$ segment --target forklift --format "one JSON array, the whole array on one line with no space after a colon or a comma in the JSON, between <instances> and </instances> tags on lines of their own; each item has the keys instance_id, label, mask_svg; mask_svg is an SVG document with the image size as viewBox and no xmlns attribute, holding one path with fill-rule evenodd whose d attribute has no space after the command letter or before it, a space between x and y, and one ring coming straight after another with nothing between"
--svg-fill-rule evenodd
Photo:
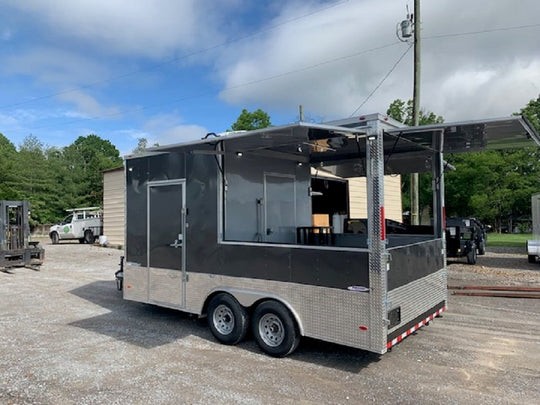
<instances>
[{"instance_id":1,"label":"forklift","mask_svg":"<svg viewBox=\"0 0 540 405\"><path fill-rule=\"evenodd\" d=\"M44 249L38 247L39 242L33 242L29 241L30 229L28 220L29 216L29 205L28 201L10 201L2 200L0 203L0 268L3 272L12 267L28 267L37 270L44 260Z\"/></svg>"}]
</instances>

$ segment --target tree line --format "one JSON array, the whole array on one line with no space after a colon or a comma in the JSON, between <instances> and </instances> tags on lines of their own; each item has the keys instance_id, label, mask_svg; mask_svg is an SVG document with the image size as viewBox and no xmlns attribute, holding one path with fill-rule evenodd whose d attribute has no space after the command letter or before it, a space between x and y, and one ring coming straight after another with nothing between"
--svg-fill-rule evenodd
<instances>
[{"instance_id":1,"label":"tree line","mask_svg":"<svg viewBox=\"0 0 540 405\"><path fill-rule=\"evenodd\" d=\"M66 215L65 209L86 206L101 206L103 195L102 174L103 170L122 166L122 159L118 150L112 143L94 134L79 137L70 145L62 148L45 146L36 136L31 135L26 137L18 148L0 132L0 200L29 200L31 208L31 225L56 222Z\"/></svg>"}]
</instances>

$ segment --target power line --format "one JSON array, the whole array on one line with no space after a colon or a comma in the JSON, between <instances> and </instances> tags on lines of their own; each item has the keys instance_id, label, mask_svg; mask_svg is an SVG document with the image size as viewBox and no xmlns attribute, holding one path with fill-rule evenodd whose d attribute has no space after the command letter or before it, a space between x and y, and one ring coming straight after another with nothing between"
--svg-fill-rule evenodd
<instances>
[{"instance_id":1,"label":"power line","mask_svg":"<svg viewBox=\"0 0 540 405\"><path fill-rule=\"evenodd\" d=\"M521 29L539 27L540 24L532 24L530 25L525 25L508 27L504 27L493 29L489 29L485 30L460 33L445 34L435 35L422 38L425 39L435 39L442 38L463 36L476 35L485 33L489 33L501 31L505 31ZM351 115L351 117L355 115L358 110L367 102L384 82L397 66L401 61L412 45L412 43L407 49L404 54L400 57L396 63L385 76L382 80L355 111Z\"/></svg>"},{"instance_id":2,"label":"power line","mask_svg":"<svg viewBox=\"0 0 540 405\"><path fill-rule=\"evenodd\" d=\"M311 16L327 10L342 5L350 0L342 0L316 10L284 21L270 26L250 34L231 39L215 45L196 51L166 60L160 63L147 67L111 77L107 79L100 80L37 97L28 100L2 105L1 104L0 109L3 109L36 102L79 90L91 88L100 84L109 83L144 72L156 70L164 66L195 56L218 49L225 46L248 39L288 24ZM540 24L527 25L504 27L493 29L460 33L443 34L424 37L424 39L434 39L473 35L502 31L516 30L536 27L540 26Z\"/></svg>"},{"instance_id":3,"label":"power line","mask_svg":"<svg viewBox=\"0 0 540 405\"><path fill-rule=\"evenodd\" d=\"M391 68L388 72L382 79L379 83L373 90L365 99L353 112L349 117L353 117L357 112L375 93L395 69L411 48L413 44L409 44L409 45L405 51L398 59Z\"/></svg>"},{"instance_id":4,"label":"power line","mask_svg":"<svg viewBox=\"0 0 540 405\"><path fill-rule=\"evenodd\" d=\"M402 43L397 41L392 43L387 44L331 59L311 65L277 74L227 87L220 91L225 92L275 79L302 72L333 63L360 56L367 53L395 46ZM143 106L117 112L86 118L75 119L70 121L65 121L60 124L56 124L53 126L67 125L83 121L94 120L102 118L109 118L126 114L160 107L198 98L214 95L214 90L196 95L181 97L167 102L147 106ZM32 129L37 129L46 128L54 125L48 124L34 127ZM396 64L385 78L386 78L405 55L402 55ZM377 88L383 83L381 82Z\"/></svg>"},{"instance_id":5,"label":"power line","mask_svg":"<svg viewBox=\"0 0 540 405\"><path fill-rule=\"evenodd\" d=\"M191 52L177 57L171 58L162 62L147 67L111 77L107 79L100 80L48 94L28 100L8 104L0 106L1 109L27 104L83 89L87 89L100 84L109 83L144 72L149 72L170 64L195 56L218 49L225 46L248 39L288 24L311 16L348 2L350 0L341 0L313 11L284 21L259 30L253 33L231 39L215 45L196 51Z\"/></svg>"},{"instance_id":6,"label":"power line","mask_svg":"<svg viewBox=\"0 0 540 405\"><path fill-rule=\"evenodd\" d=\"M446 38L464 36L475 35L502 31L506 31L522 29L540 27L540 24L533 24L529 25L513 26L508 27L504 27L492 29L488 29L479 31L475 31L459 33L455 33L435 35L423 37L423 39L433 39Z\"/></svg>"},{"instance_id":7,"label":"power line","mask_svg":"<svg viewBox=\"0 0 540 405\"><path fill-rule=\"evenodd\" d=\"M334 3L329 6L301 16L299 16L248 35L224 42L215 46L173 59L153 66L147 69L143 69L90 84L67 90L29 101L8 105L9 106L23 104L80 89L90 87L96 84L113 81L118 79L144 71L146 71L192 56L218 48L222 46L258 35L263 32L272 30L278 27L342 4L348 0ZM395 42L388 44L328 60L312 65L247 82L225 88L221 92L226 92L239 88L259 83L316 68L324 65L358 56L370 52L394 46L401 42ZM61 126L79 122L117 116L134 112L146 110L215 94L215 91L178 98L165 103L161 103L149 106L144 106L113 113L78 119L62 122ZM426 39L431 39L464 35L471 35L499 31L528 28L540 26L539 24L508 27L479 31L463 33L445 34L428 37L423 37ZM408 52L412 45L410 45L373 90L351 115L352 116L369 100L382 85L399 64ZM53 126L52 124L33 127L33 129L39 129ZM0 106L1 109L7 106Z\"/></svg>"}]
</instances>

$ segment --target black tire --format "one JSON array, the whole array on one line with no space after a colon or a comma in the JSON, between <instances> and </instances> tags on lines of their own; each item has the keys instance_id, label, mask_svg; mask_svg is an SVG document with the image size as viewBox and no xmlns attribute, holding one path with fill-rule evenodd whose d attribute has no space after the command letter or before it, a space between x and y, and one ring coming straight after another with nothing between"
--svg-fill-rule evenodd
<instances>
[{"instance_id":1,"label":"black tire","mask_svg":"<svg viewBox=\"0 0 540 405\"><path fill-rule=\"evenodd\" d=\"M85 238L82 238L78 239L78 240L80 244L84 244L85 242Z\"/></svg>"},{"instance_id":2,"label":"black tire","mask_svg":"<svg viewBox=\"0 0 540 405\"><path fill-rule=\"evenodd\" d=\"M531 263L536 263L536 256L534 255L528 255L528 262Z\"/></svg>"},{"instance_id":3,"label":"black tire","mask_svg":"<svg viewBox=\"0 0 540 405\"><path fill-rule=\"evenodd\" d=\"M253 316L252 330L256 341L260 348L266 353L274 357L283 357L292 353L297 347L300 341L300 336L297 324L294 318L288 309L281 303L274 301L264 301L256 307Z\"/></svg>"},{"instance_id":4,"label":"black tire","mask_svg":"<svg viewBox=\"0 0 540 405\"><path fill-rule=\"evenodd\" d=\"M212 298L208 307L208 323L212 333L219 342L229 345L235 345L242 341L245 337L248 330L249 322L249 318L247 310L233 297L229 294L221 293Z\"/></svg>"},{"instance_id":5,"label":"black tire","mask_svg":"<svg viewBox=\"0 0 540 405\"><path fill-rule=\"evenodd\" d=\"M477 260L477 254L476 247L474 246L467 255L467 263L472 265L476 264Z\"/></svg>"},{"instance_id":6,"label":"black tire","mask_svg":"<svg viewBox=\"0 0 540 405\"><path fill-rule=\"evenodd\" d=\"M95 240L93 233L91 230L86 230L84 233L84 242L88 244L93 244Z\"/></svg>"},{"instance_id":7,"label":"black tire","mask_svg":"<svg viewBox=\"0 0 540 405\"><path fill-rule=\"evenodd\" d=\"M479 245L478 250L478 255L485 255L486 251L486 244L485 240L482 240Z\"/></svg>"},{"instance_id":8,"label":"black tire","mask_svg":"<svg viewBox=\"0 0 540 405\"><path fill-rule=\"evenodd\" d=\"M58 244L59 242L59 236L57 232L52 232L50 236L52 244Z\"/></svg>"}]
</instances>

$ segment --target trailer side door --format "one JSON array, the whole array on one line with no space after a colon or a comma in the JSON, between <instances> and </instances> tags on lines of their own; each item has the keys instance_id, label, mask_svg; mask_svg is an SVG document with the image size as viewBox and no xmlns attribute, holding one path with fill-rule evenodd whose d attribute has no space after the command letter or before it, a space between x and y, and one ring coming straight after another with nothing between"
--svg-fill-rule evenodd
<instances>
[{"instance_id":1,"label":"trailer side door","mask_svg":"<svg viewBox=\"0 0 540 405\"><path fill-rule=\"evenodd\" d=\"M185 180L180 180L149 182L148 187L148 246L149 302L172 304L176 306L184 306L185 300L184 288L185 268L185 217L186 213L185 204Z\"/></svg>"}]
</instances>

